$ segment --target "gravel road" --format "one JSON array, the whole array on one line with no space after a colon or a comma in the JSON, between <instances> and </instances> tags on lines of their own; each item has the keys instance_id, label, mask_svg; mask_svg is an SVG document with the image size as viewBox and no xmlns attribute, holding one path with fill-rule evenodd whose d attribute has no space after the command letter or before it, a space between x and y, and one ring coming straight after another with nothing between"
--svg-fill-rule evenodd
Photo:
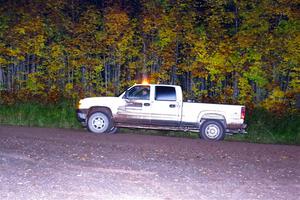
<instances>
[{"instance_id":1,"label":"gravel road","mask_svg":"<svg viewBox=\"0 0 300 200\"><path fill-rule=\"evenodd\" d=\"M94 135L82 130L37 128L0 126L0 199L18 199L22 200L33 199L87 199L154 200L170 200L185 199L206 200L210 199L251 200L259 199L266 200L270 199L299 200L300 194L300 146L295 146L254 144L234 142L208 142L197 139L177 138L126 134L104 135Z\"/></svg>"}]
</instances>

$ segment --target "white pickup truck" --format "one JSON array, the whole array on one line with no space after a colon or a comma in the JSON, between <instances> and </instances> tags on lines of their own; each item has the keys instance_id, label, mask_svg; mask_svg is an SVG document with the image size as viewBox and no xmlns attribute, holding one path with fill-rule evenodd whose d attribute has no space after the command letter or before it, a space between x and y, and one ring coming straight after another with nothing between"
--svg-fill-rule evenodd
<instances>
[{"instance_id":1,"label":"white pickup truck","mask_svg":"<svg viewBox=\"0 0 300 200\"><path fill-rule=\"evenodd\" d=\"M114 133L117 127L138 128L187 131L195 131L199 132L200 137L206 140L218 141L224 139L226 133L244 133L246 126L244 123L245 113L245 107L238 105L229 105L201 103L183 102L182 90L180 86L172 85L150 84L136 84L128 89L118 97L94 97L82 99L78 103L77 116L78 120L93 133Z\"/></svg>"}]
</instances>

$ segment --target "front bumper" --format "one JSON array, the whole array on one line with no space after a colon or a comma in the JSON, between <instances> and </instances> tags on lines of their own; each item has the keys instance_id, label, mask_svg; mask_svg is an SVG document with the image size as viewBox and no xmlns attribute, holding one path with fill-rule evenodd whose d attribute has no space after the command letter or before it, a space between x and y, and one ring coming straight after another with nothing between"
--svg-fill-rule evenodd
<instances>
[{"instance_id":1,"label":"front bumper","mask_svg":"<svg viewBox=\"0 0 300 200\"><path fill-rule=\"evenodd\" d=\"M84 126L86 126L86 122L87 114L88 110L86 109L77 109L76 112L77 120Z\"/></svg>"}]
</instances>

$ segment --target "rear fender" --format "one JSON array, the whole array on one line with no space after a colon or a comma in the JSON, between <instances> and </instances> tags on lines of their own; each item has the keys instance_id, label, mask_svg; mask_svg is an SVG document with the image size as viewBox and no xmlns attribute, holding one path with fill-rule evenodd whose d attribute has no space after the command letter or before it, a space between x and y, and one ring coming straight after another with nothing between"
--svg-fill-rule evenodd
<instances>
[{"instance_id":1,"label":"rear fender","mask_svg":"<svg viewBox=\"0 0 300 200\"><path fill-rule=\"evenodd\" d=\"M222 125L225 130L227 128L226 119L224 115L222 114L224 113L218 112L206 112L201 114L200 113L198 120L200 123L200 128L203 123L204 122L208 120L212 120L219 121Z\"/></svg>"}]
</instances>

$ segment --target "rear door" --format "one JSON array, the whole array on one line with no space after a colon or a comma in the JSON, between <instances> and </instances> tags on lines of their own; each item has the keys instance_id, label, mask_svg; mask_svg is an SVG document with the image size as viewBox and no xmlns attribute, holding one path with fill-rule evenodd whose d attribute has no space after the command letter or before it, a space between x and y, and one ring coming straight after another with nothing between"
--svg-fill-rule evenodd
<instances>
[{"instance_id":1,"label":"rear door","mask_svg":"<svg viewBox=\"0 0 300 200\"><path fill-rule=\"evenodd\" d=\"M177 98L176 93L176 88L171 86L155 86L154 96L152 100L151 101L151 108L150 113L151 111L151 123L152 125L161 126L178 126L180 125L180 121L181 103Z\"/></svg>"}]
</instances>

